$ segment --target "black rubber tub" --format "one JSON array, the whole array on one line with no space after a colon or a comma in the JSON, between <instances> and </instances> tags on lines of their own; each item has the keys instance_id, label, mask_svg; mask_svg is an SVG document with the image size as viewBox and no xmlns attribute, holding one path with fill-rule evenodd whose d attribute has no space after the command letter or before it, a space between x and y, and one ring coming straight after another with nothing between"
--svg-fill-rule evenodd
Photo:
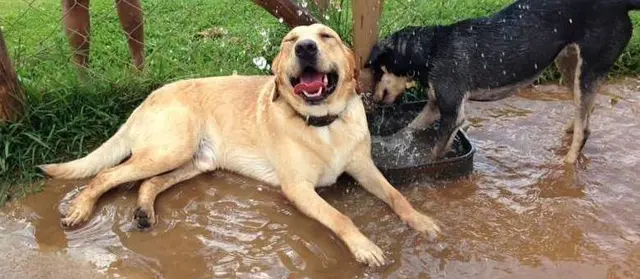
<instances>
[{"instance_id":1,"label":"black rubber tub","mask_svg":"<svg viewBox=\"0 0 640 279\"><path fill-rule=\"evenodd\" d=\"M423 131L410 130L405 128L419 113L426 106L426 101L417 101L398 104L392 106L380 107L367 114L370 131L372 135L372 153L375 163L389 181L394 185L412 183L426 178L449 179L469 175L473 170L473 161L475 149L466 134L462 131L458 132L452 144L452 150L443 159L434 160L431 151L435 144L435 134L438 124L431 128Z\"/></svg>"}]
</instances>

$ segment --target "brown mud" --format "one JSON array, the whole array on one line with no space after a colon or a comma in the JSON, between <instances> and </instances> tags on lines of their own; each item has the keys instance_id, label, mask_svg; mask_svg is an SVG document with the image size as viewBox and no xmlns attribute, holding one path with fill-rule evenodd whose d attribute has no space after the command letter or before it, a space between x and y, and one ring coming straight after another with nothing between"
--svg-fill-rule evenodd
<instances>
[{"instance_id":1,"label":"brown mud","mask_svg":"<svg viewBox=\"0 0 640 279\"><path fill-rule=\"evenodd\" d=\"M357 226L386 252L392 264L380 269L367 268L354 261L344 244L322 225L305 217L283 198L278 189L235 175L224 173L205 174L171 188L159 197L156 204L159 222L151 232L137 232L132 225L137 188L122 187L103 196L89 223L76 231L63 231L59 225L58 203L86 181L50 181L43 191L5 206L0 213L0 273L2 278L197 278L298 278L302 277L325 278L383 277L394 278L640 278L640 124L640 80L628 79L608 84L601 89L591 123L592 133L577 167L566 167L560 162L570 143L563 130L574 111L570 96L564 88L551 85L533 87L512 98L496 102L472 102L466 107L472 124L467 133L477 147L474 173L467 178L397 186L416 208L440 221L445 236L437 240L429 240L408 228L380 201L356 186L338 185L321 191L321 195L339 210L352 218Z\"/></svg>"}]
</instances>

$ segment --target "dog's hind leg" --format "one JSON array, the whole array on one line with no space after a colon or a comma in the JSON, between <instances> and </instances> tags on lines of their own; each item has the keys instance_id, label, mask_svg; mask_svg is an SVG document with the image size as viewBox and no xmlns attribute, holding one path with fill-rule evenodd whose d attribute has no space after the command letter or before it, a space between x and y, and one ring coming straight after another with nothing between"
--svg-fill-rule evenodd
<instances>
[{"instance_id":1,"label":"dog's hind leg","mask_svg":"<svg viewBox=\"0 0 640 279\"><path fill-rule=\"evenodd\" d=\"M580 47L576 44L570 44L565 47L558 55L555 60L556 65L561 74L561 78L560 83L566 85L571 93L571 94L575 94L575 90L576 78L580 73L580 68L582 61L580 54ZM567 124L565 128L565 133L573 133L574 125L574 120L570 120Z\"/></svg>"},{"instance_id":2,"label":"dog's hind leg","mask_svg":"<svg viewBox=\"0 0 640 279\"><path fill-rule=\"evenodd\" d=\"M198 137L196 132L197 122L184 121L193 117L190 113L174 108L171 114L162 114L149 118L141 116L132 120L131 132L126 135L131 140L131 157L123 163L101 171L90 181L87 186L77 197L72 200L68 211L64 215L61 222L63 226L72 227L80 224L89 218L99 197L109 190L123 183L146 179L175 169L192 160L198 146ZM153 109L149 114L154 114Z\"/></svg>"},{"instance_id":3,"label":"dog's hind leg","mask_svg":"<svg viewBox=\"0 0 640 279\"><path fill-rule=\"evenodd\" d=\"M566 85L572 92L574 85L576 72L578 64L580 58L581 59L579 52L579 48L577 44L570 44L565 47L558 55L555 60L555 63L561 74L561 79L560 83Z\"/></svg>"},{"instance_id":4,"label":"dog's hind leg","mask_svg":"<svg viewBox=\"0 0 640 279\"><path fill-rule=\"evenodd\" d=\"M134 152L131 158L122 164L103 171L90 181L87 186L71 203L69 210L65 214L61 222L63 226L70 227L76 226L85 221L90 217L94 206L100 196L109 190L123 183L145 179L173 169L187 161L191 155L181 155L177 156L168 152L158 151L154 147Z\"/></svg>"},{"instance_id":5,"label":"dog's hind leg","mask_svg":"<svg viewBox=\"0 0 640 279\"><path fill-rule=\"evenodd\" d=\"M588 73L582 73L579 82L574 91L574 99L576 107L573 130L573 136L571 146L567 154L564 159L565 162L571 164L575 163L590 134L589 123L590 116L593 109L599 83L601 77L600 77L590 72Z\"/></svg>"},{"instance_id":6,"label":"dog's hind leg","mask_svg":"<svg viewBox=\"0 0 640 279\"><path fill-rule=\"evenodd\" d=\"M153 177L147 180L140 186L139 190L137 207L134 212L134 220L139 230L149 228L155 224L156 220L154 208L154 203L158 195L172 186L176 184L194 177L203 172L196 164L194 161L190 161L182 166L168 173Z\"/></svg>"},{"instance_id":7,"label":"dog's hind leg","mask_svg":"<svg viewBox=\"0 0 640 279\"><path fill-rule=\"evenodd\" d=\"M605 79L607 74L623 51L631 37L632 31L631 20L627 17L626 19L619 19L616 24L611 26L611 32L604 31L591 34L591 36L584 38L584 41L579 43L578 53L580 57L574 81L574 99L576 106L573 133L573 137L570 149L564 159L565 163L572 164L576 162L579 155L585 144L590 133L589 125L591 112L593 111L594 104L600 82Z\"/></svg>"}]
</instances>

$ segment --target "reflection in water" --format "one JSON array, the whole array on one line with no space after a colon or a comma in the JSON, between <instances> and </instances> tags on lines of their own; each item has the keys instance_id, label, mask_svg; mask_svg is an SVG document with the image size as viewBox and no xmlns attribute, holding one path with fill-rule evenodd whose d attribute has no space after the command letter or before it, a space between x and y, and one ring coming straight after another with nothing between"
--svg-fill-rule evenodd
<instances>
[{"instance_id":1,"label":"reflection in water","mask_svg":"<svg viewBox=\"0 0 640 279\"><path fill-rule=\"evenodd\" d=\"M630 80L603 88L591 123L592 133L578 167L565 167L560 161L569 143L562 129L574 111L567 93L555 86L540 86L503 101L469 104L467 112L473 125L467 132L477 147L474 173L469 177L453 181L433 181L416 185L398 185L400 189L417 208L436 218L442 225L444 236L431 241L407 227L380 201L356 186L346 185L321 190L321 195L339 210L352 218L358 227L385 251L392 264L380 269L366 268L354 261L346 246L321 225L305 217L284 199L279 190L242 177L224 173L202 175L168 190L157 201L158 226L149 232L138 232L130 226L136 198L136 188L115 190L102 198L90 223L78 230L65 232L60 229L58 206L64 207L68 195L85 181L73 182L51 181L44 191L7 206L0 215L0 248L30 260L43 275L50 270L72 274L67 278L97 278L102 274L130 278L187 278L234 277L246 278L317 277L348 278L365 276L403 278L559 278L624 278L640 276L640 187L636 173L640 168L640 111L639 82ZM7 261L0 261L0 271L12 270L15 278L28 277L35 269L27 264L15 268ZM76 277L78 270L91 273Z\"/></svg>"}]
</instances>

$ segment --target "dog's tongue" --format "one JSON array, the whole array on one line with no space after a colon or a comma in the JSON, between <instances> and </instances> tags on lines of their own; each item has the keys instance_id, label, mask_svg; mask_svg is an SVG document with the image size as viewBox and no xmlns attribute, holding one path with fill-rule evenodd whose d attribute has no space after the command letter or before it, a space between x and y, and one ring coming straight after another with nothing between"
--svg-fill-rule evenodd
<instances>
[{"instance_id":1,"label":"dog's tongue","mask_svg":"<svg viewBox=\"0 0 640 279\"><path fill-rule=\"evenodd\" d=\"M311 73L304 73L300 78L300 83L295 86L294 90L296 94L304 94L304 90L308 93L313 93L317 92L324 87L324 81L323 83L324 74L319 72L313 72Z\"/></svg>"}]
</instances>

